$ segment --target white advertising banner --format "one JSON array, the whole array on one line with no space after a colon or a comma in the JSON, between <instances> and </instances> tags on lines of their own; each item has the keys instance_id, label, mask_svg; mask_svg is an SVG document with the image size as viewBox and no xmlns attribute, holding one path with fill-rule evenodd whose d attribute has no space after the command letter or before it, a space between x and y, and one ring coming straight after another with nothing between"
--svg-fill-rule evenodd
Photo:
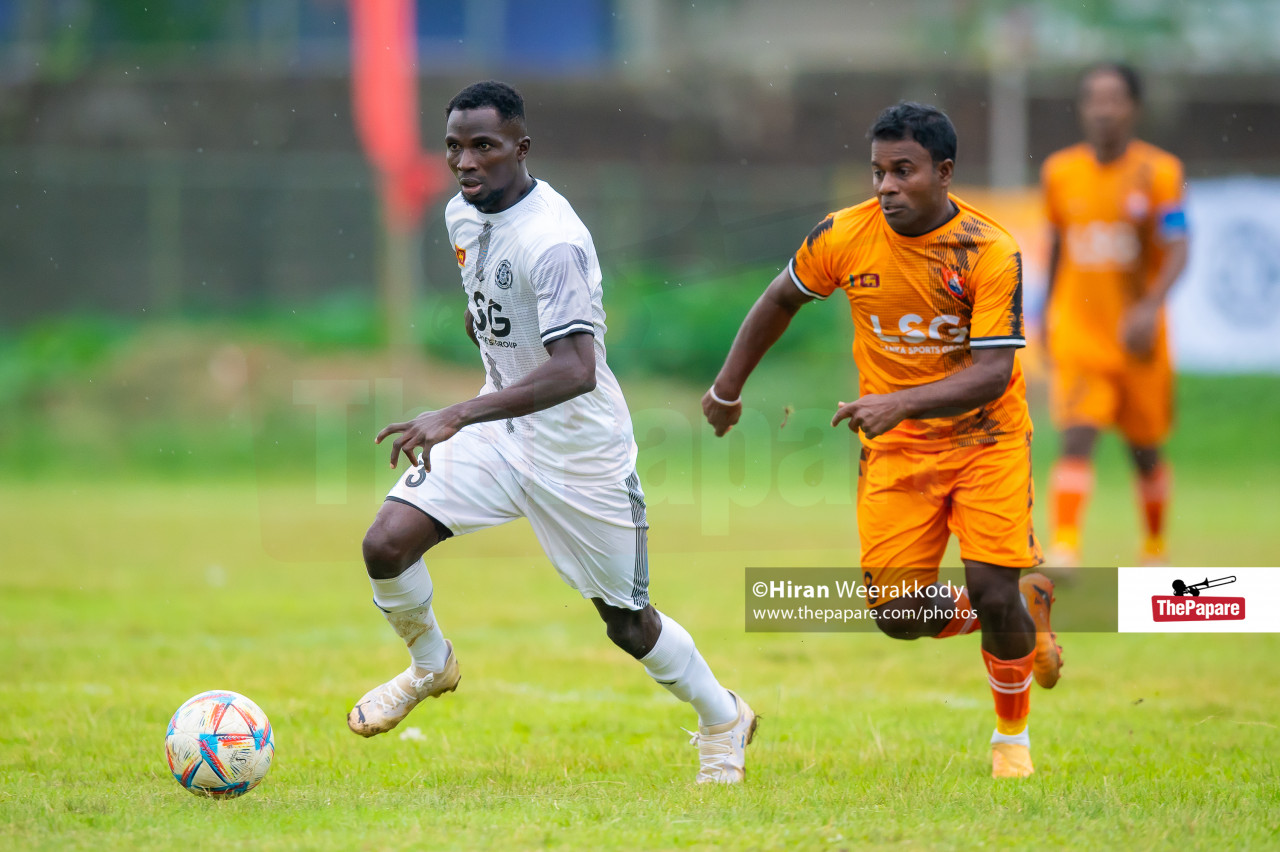
<instances>
[{"instance_id":1,"label":"white advertising banner","mask_svg":"<svg viewBox=\"0 0 1280 852\"><path fill-rule=\"evenodd\" d=\"M1170 323L1177 368L1184 372L1280 372L1280 179L1244 177L1190 182L1187 195L1187 216L1191 237L1188 268L1170 296Z\"/></svg>"}]
</instances>

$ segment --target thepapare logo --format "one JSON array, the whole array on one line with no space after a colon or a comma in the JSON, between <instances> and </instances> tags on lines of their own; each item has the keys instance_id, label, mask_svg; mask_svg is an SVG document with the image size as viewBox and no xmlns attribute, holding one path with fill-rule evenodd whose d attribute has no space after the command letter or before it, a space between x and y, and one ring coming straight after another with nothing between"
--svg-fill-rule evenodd
<instances>
[{"instance_id":1,"label":"thepapare logo","mask_svg":"<svg viewBox=\"0 0 1280 852\"><path fill-rule=\"evenodd\" d=\"M1141 246L1137 231L1131 223L1123 221L1110 222L1094 221L1081 225L1073 225L1067 230L1066 243L1071 261L1078 266L1129 266L1140 258Z\"/></svg>"},{"instance_id":2,"label":"thepapare logo","mask_svg":"<svg viewBox=\"0 0 1280 852\"><path fill-rule=\"evenodd\" d=\"M1157 622L1171 622L1244 620L1246 610L1244 597L1200 597L1202 591L1236 582L1236 576L1228 576L1211 580L1207 578L1200 582L1188 584L1179 579L1173 581L1173 595L1153 595L1151 599L1153 620Z\"/></svg>"},{"instance_id":3,"label":"thepapare logo","mask_svg":"<svg viewBox=\"0 0 1280 852\"><path fill-rule=\"evenodd\" d=\"M923 316L911 313L903 316L897 322L898 335L884 333L880 318L874 314L868 317L874 332L879 339L886 343L896 343L919 344L929 340L957 344L964 342L968 336L968 327L961 324L960 316L948 314L936 316L926 322Z\"/></svg>"}]
</instances>

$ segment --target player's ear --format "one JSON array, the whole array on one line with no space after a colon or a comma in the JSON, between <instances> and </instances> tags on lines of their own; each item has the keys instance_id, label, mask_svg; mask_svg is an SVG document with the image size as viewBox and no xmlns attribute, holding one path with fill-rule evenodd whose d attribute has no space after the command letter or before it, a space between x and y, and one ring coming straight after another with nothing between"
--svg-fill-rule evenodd
<instances>
[{"instance_id":1,"label":"player's ear","mask_svg":"<svg viewBox=\"0 0 1280 852\"><path fill-rule=\"evenodd\" d=\"M954 161L949 158L934 165L937 172L940 184L944 187L949 187L952 179L954 167Z\"/></svg>"},{"instance_id":2,"label":"player's ear","mask_svg":"<svg viewBox=\"0 0 1280 852\"><path fill-rule=\"evenodd\" d=\"M531 138L527 135L522 137L518 140L516 150L517 160L521 162L526 158L531 142Z\"/></svg>"}]
</instances>

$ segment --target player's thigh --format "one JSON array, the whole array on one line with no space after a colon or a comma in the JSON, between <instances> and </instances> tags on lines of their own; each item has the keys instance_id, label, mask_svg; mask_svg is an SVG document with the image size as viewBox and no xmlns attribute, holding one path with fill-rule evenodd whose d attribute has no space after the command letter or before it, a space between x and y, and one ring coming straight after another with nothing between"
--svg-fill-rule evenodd
<instances>
[{"instance_id":1,"label":"player's thigh","mask_svg":"<svg viewBox=\"0 0 1280 852\"><path fill-rule=\"evenodd\" d=\"M868 586L868 606L875 606L937 581L940 562L949 537L946 521L945 488L944 474L931 463L932 454L898 450L863 449L859 464L857 515L864 583Z\"/></svg>"},{"instance_id":2,"label":"player's thigh","mask_svg":"<svg viewBox=\"0 0 1280 852\"><path fill-rule=\"evenodd\" d=\"M976 446L954 451L958 468L951 495L950 529L959 539L962 559L999 566L1022 568L1035 566L1043 561L1041 550L1033 525L1034 488L1031 460L1031 436L1028 431L1023 441Z\"/></svg>"},{"instance_id":3,"label":"player's thigh","mask_svg":"<svg viewBox=\"0 0 1280 852\"><path fill-rule=\"evenodd\" d=\"M649 606L647 537L648 527L645 499L637 474L633 473L622 482L610 484L568 485L535 481L527 484L526 514L541 546L563 581L586 598L598 598L611 607L636 610Z\"/></svg>"},{"instance_id":4,"label":"player's thigh","mask_svg":"<svg viewBox=\"0 0 1280 852\"><path fill-rule=\"evenodd\" d=\"M483 424L462 430L449 440L432 448L430 454L431 472L420 466L409 469L390 491L386 499L415 508L438 521L453 535L461 535L502 524L522 516L524 499L519 479L504 455L501 443L495 441Z\"/></svg>"},{"instance_id":5,"label":"player's thigh","mask_svg":"<svg viewBox=\"0 0 1280 852\"><path fill-rule=\"evenodd\" d=\"M1152 362L1127 368L1121 380L1121 394L1117 424L1119 429L1130 444L1137 447L1155 447L1164 443L1172 427L1174 380L1172 366L1167 357L1157 357Z\"/></svg>"},{"instance_id":6,"label":"player's thigh","mask_svg":"<svg viewBox=\"0 0 1280 852\"><path fill-rule=\"evenodd\" d=\"M1087 426L1097 429L1105 429L1115 424L1119 403L1119 387L1115 377L1109 373L1069 362L1054 364L1050 385L1050 404L1052 419L1056 427L1061 430L1078 426Z\"/></svg>"}]
</instances>

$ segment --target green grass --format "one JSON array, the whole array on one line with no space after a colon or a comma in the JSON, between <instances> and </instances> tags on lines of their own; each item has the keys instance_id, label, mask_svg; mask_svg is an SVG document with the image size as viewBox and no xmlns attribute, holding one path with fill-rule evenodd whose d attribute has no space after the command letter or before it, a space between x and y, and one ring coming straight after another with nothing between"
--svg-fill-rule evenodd
<instances>
[{"instance_id":1,"label":"green grass","mask_svg":"<svg viewBox=\"0 0 1280 852\"><path fill-rule=\"evenodd\" d=\"M409 721L426 739L356 738L345 729L344 712L365 689L404 666L404 652L372 606L358 557L358 540L377 503L362 496L341 506L316 507L312 485L285 480L174 484L112 482L87 473L76 481L0 484L0 539L6 543L0 583L0 664L5 725L0 726L0 849L314 848L737 848L748 849L941 848L1211 849L1280 847L1280 682L1273 672L1280 636L1126 636L1075 633L1064 637L1068 666L1060 688L1032 697L1037 775L1025 782L995 784L986 775L992 714L975 637L901 644L877 635L746 635L741 626L743 566L850 564L853 517L842 507L796 507L772 494L754 508L731 510L727 536L705 536L702 516L663 498L680 488L651 486L654 601L687 624L722 680L746 694L764 719L743 789L699 789L690 783L697 758L681 731L693 718L606 640L591 607L558 582L523 522L449 543L431 560L440 620L458 648L464 676L459 692L420 708ZM214 802L191 797L170 778L161 753L165 721L184 698L211 687L248 693L270 714L276 730L277 764L261 787L240 801ZM1268 495L1221 487L1192 469L1179 498L1186 520L1173 539L1184 558L1220 565L1269 563L1280 536L1249 508ZM1100 518L1093 531L1099 550L1129 547L1130 521ZM1127 503L1127 492L1099 496L1104 505ZM698 497L728 500L708 484Z\"/></svg>"},{"instance_id":2,"label":"green grass","mask_svg":"<svg viewBox=\"0 0 1280 852\"><path fill-rule=\"evenodd\" d=\"M392 418L372 379L395 374L371 349L331 352L320 321L288 347L268 341L270 330L154 327L140 335L106 326L27 335L0 357L0 707L0 849L345 848L1142 849L1280 848L1280 681L1274 670L1280 635L1130 636L1072 632L1063 637L1068 665L1061 686L1032 697L1037 774L1027 782L994 784L987 776L992 709L975 637L902 644L874 634L745 634L742 571L749 566L851 566L857 561L851 436L822 425L856 380L847 361L800 350L766 361L748 389L755 412L728 444L708 441L696 408L703 385L624 377L642 448L639 470L650 499L653 600L687 626L724 683L740 689L764 718L744 788L704 790L690 784L697 758L681 730L695 719L607 641L591 607L559 583L524 522L447 543L431 557L440 621L458 647L464 678L459 691L414 712L424 740L358 739L343 724L353 699L404 666L404 651L371 604L358 542L389 483L384 450L367 445L371 427ZM1177 565L1270 565L1280 553L1280 454L1265 430L1280 420L1280 377L1182 377L1179 428L1169 448L1176 475L1169 544ZM240 801L214 802L187 795L170 777L161 752L166 720L184 698L211 687L246 692L270 714L277 734L277 764L262 786ZM1098 490L1087 517L1084 559L1103 566L1132 562L1139 541L1130 470L1115 439L1105 440L1097 456ZM369 381L369 399L325 427L330 449L318 450L316 408L293 403L298 380ZM441 403L473 391L480 372L410 365L402 406ZM1096 607L1096 581L1059 592L1060 618ZM1056 437L1037 415L1036 468L1041 496ZM230 344L251 366L244 388L223 380ZM344 333L354 341L368 330L356 321Z\"/></svg>"}]
</instances>

